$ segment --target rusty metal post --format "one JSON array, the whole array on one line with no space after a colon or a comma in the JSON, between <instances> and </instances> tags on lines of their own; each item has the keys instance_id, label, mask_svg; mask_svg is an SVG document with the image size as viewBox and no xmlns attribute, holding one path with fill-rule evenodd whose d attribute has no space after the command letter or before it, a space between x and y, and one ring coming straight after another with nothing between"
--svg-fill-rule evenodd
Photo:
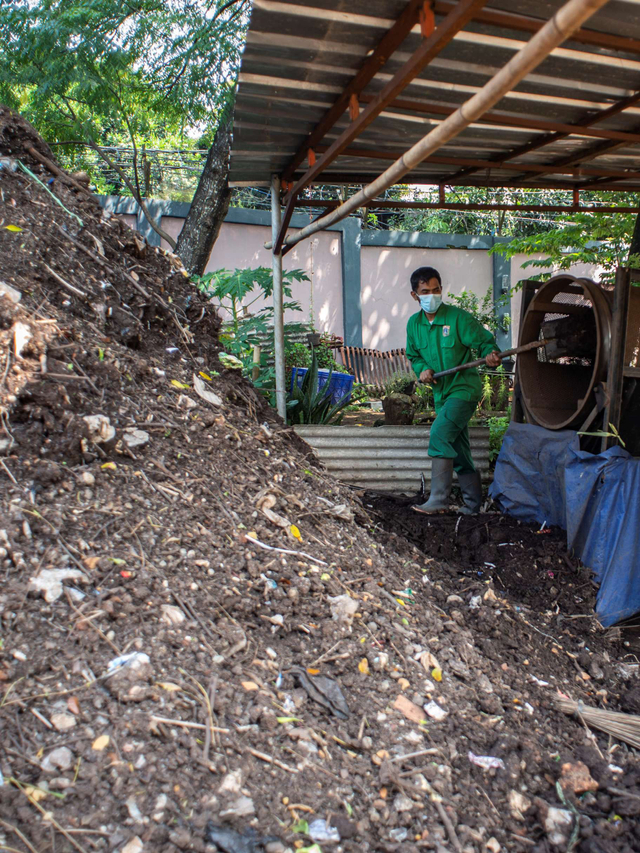
<instances>
[{"instance_id":1,"label":"rusty metal post","mask_svg":"<svg viewBox=\"0 0 640 853\"><path fill-rule=\"evenodd\" d=\"M631 281L630 270L624 267L619 267L616 272L615 287L613 301L612 334L610 358L607 375L607 383L606 388L608 400L604 410L603 431L609 432L612 425L616 431L620 428L624 374L624 360ZM612 436L602 437L601 446L601 451L605 450L616 442Z\"/></svg>"},{"instance_id":2,"label":"rusty metal post","mask_svg":"<svg viewBox=\"0 0 640 853\"><path fill-rule=\"evenodd\" d=\"M272 253L274 323L274 344L276 407L279 415L286 421L286 399L285 376L284 343L284 319L282 273L283 265L282 252L274 249ZM271 213L272 241L275 246L281 224L280 179L277 175L273 175L271 183Z\"/></svg>"}]
</instances>

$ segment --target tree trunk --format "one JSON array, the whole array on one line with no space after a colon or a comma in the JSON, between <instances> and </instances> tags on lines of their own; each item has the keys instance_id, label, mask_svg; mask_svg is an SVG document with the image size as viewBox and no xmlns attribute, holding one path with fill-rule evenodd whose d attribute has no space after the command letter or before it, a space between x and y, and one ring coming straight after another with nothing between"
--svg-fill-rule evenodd
<instances>
[{"instance_id":1,"label":"tree trunk","mask_svg":"<svg viewBox=\"0 0 640 853\"><path fill-rule=\"evenodd\" d=\"M189 211L178 239L176 251L188 272L197 275L203 274L212 249L229 206L231 191L228 185L228 175L232 120L231 117L219 126L209 153Z\"/></svg>"},{"instance_id":2,"label":"tree trunk","mask_svg":"<svg viewBox=\"0 0 640 853\"><path fill-rule=\"evenodd\" d=\"M630 246L629 253L629 258L633 255L640 255L640 214L638 214L635 224Z\"/></svg>"}]
</instances>

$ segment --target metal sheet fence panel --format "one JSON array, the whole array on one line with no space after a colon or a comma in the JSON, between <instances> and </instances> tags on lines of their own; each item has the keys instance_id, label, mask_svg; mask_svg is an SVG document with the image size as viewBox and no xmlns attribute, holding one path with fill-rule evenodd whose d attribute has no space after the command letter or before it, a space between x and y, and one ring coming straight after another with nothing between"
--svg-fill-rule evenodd
<instances>
[{"instance_id":1,"label":"metal sheet fence panel","mask_svg":"<svg viewBox=\"0 0 640 853\"><path fill-rule=\"evenodd\" d=\"M372 427L304 425L295 427L295 432L310 445L328 470L343 482L365 489L382 492L393 492L401 494L414 494L419 490L423 473L428 485L431 475L431 459L428 455L430 426L390 426ZM485 427L471 427L470 432L472 457L485 482L490 480L489 463L489 430Z\"/></svg>"}]
</instances>

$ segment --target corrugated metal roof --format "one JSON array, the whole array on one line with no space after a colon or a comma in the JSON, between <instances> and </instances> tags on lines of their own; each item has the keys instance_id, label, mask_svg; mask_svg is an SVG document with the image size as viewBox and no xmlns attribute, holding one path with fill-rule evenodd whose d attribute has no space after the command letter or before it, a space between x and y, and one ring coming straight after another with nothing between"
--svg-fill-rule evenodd
<instances>
[{"instance_id":1,"label":"corrugated metal roof","mask_svg":"<svg viewBox=\"0 0 640 853\"><path fill-rule=\"evenodd\" d=\"M491 111L491 119L473 124L403 179L407 183L456 183L490 185L575 186L602 181L602 186L640 187L640 171L635 170L640 130L640 101L574 134L553 139L548 145L494 165L488 161L509 157L517 148L550 135L542 123L581 124L640 90L640 0L612 0L589 20L581 32L550 55ZM305 141L407 6L405 0L255 0L242 64L236 107L230 178L233 183L268 183L272 173L282 174ZM483 86L530 38L536 22L543 23L563 4L561 0L489 0L475 19L466 25L401 93L398 103L391 103L323 173L318 182L369 182L392 161ZM424 40L417 23L361 94L361 107L375 97ZM351 122L347 111L324 135L318 149L320 155ZM450 0L435 0L436 27L455 3ZM615 131L638 136L612 139L588 134ZM517 171L517 164L539 167L537 172ZM306 159L295 172L297 178L306 171ZM557 162L581 158L561 169ZM558 172L540 172L540 167L558 168ZM461 169L469 170L459 180L454 177Z\"/></svg>"},{"instance_id":2,"label":"corrugated metal roof","mask_svg":"<svg viewBox=\"0 0 640 853\"><path fill-rule=\"evenodd\" d=\"M410 495L419 492L422 474L428 489L431 478L431 459L428 455L430 426L385 426L375 427L304 425L295 427L295 432L312 447L327 469L341 481L360 488L381 492L392 492ZM489 463L489 429L485 427L471 427L469 431L472 457L484 480L490 480Z\"/></svg>"}]
</instances>

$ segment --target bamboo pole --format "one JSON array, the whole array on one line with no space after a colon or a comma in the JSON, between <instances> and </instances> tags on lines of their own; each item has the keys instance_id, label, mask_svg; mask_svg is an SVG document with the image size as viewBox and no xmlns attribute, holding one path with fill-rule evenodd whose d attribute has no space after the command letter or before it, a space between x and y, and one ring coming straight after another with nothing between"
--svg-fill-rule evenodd
<instances>
[{"instance_id":1,"label":"bamboo pole","mask_svg":"<svg viewBox=\"0 0 640 853\"><path fill-rule=\"evenodd\" d=\"M330 213L291 235L285 241L285 246L293 246L303 239L340 221L396 183L425 159L454 138L499 101L590 17L606 4L609 0L569 0L529 41L485 86L405 153L377 178ZM272 243L266 243L265 248L271 248Z\"/></svg>"}]
</instances>

